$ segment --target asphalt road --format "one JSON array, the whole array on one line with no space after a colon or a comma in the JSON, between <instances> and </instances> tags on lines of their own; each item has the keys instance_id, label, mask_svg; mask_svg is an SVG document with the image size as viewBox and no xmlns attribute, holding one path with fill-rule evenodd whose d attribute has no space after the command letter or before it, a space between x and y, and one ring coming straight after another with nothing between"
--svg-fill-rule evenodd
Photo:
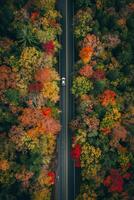
<instances>
[{"instance_id":1,"label":"asphalt road","mask_svg":"<svg viewBox=\"0 0 134 200\"><path fill-rule=\"evenodd\" d=\"M69 123L73 117L75 112L74 109L74 100L71 94L72 77L74 62L74 49L73 28L73 4L72 0L59 0L58 3L58 9L60 10L62 17L61 21L62 27L63 32L61 37L60 40L62 47L62 48L59 55L59 72L62 78L64 78L64 82L63 84L61 80L61 94L60 107L62 111L61 118L62 129L58 139L57 150L58 148L58 153L57 174L57 179L56 186L55 199L53 200L74 200L75 198L75 170L74 163L71 159L70 155L72 134L70 129L69 128Z\"/></svg>"}]
</instances>

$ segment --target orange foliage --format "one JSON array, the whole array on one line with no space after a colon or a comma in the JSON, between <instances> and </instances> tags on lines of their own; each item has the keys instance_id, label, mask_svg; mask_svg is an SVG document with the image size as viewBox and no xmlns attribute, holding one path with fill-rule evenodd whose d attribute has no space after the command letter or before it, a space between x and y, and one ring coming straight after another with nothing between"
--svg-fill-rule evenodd
<instances>
[{"instance_id":1,"label":"orange foliage","mask_svg":"<svg viewBox=\"0 0 134 200\"><path fill-rule=\"evenodd\" d=\"M36 129L30 129L28 133L28 134L32 136L33 135L39 135L43 133L50 133L55 134L59 133L59 132L61 128L59 120L56 120L52 117L51 117L50 113L47 113L47 115L44 115L42 111L42 109L36 109L36 110L32 108L25 108L22 114L19 118L20 121L24 127L34 128L38 128Z\"/></svg>"},{"instance_id":2,"label":"orange foliage","mask_svg":"<svg viewBox=\"0 0 134 200\"><path fill-rule=\"evenodd\" d=\"M32 126L37 126L37 125L42 118L43 116L42 112L38 109L34 110L36 109L30 108L24 108L22 115L19 117L19 119L23 125L24 126L29 126L27 127Z\"/></svg>"},{"instance_id":3,"label":"orange foliage","mask_svg":"<svg viewBox=\"0 0 134 200\"><path fill-rule=\"evenodd\" d=\"M84 39L82 43L83 48L84 47L88 47L86 46L91 47L94 49L98 46L101 44L100 43L99 38L96 37L96 35L90 34L88 34Z\"/></svg>"},{"instance_id":4,"label":"orange foliage","mask_svg":"<svg viewBox=\"0 0 134 200\"><path fill-rule=\"evenodd\" d=\"M47 133L49 133L56 134L60 132L61 128L60 121L58 120L53 119L55 118L48 117L44 117L44 120L41 121L41 126L43 130Z\"/></svg>"},{"instance_id":5,"label":"orange foliage","mask_svg":"<svg viewBox=\"0 0 134 200\"><path fill-rule=\"evenodd\" d=\"M91 47L83 47L85 48L81 48L83 49L81 50L79 55L82 60L84 64L86 64L90 61L93 54L93 48Z\"/></svg>"},{"instance_id":6,"label":"orange foliage","mask_svg":"<svg viewBox=\"0 0 134 200\"><path fill-rule=\"evenodd\" d=\"M43 169L40 174L39 178L38 179L39 184L42 186L45 186L43 185L47 186L46 185L49 186L54 184L55 182L55 173L50 171L49 173L47 170Z\"/></svg>"},{"instance_id":7,"label":"orange foliage","mask_svg":"<svg viewBox=\"0 0 134 200\"><path fill-rule=\"evenodd\" d=\"M92 66L88 65L85 65L85 66L81 68L79 72L80 74L81 75L86 77L89 78L93 75L93 71Z\"/></svg>"},{"instance_id":8,"label":"orange foliage","mask_svg":"<svg viewBox=\"0 0 134 200\"><path fill-rule=\"evenodd\" d=\"M56 80L59 80L59 76L57 72L51 67L47 66L43 68L38 70L35 75L35 80L41 82L41 83L48 82Z\"/></svg>"},{"instance_id":9,"label":"orange foliage","mask_svg":"<svg viewBox=\"0 0 134 200\"><path fill-rule=\"evenodd\" d=\"M101 104L104 106L106 106L110 104L113 105L115 104L115 101L116 93L111 90L105 90L104 92L100 97Z\"/></svg>"},{"instance_id":10,"label":"orange foliage","mask_svg":"<svg viewBox=\"0 0 134 200\"><path fill-rule=\"evenodd\" d=\"M10 166L8 161L6 160L0 160L0 170L4 171L8 170Z\"/></svg>"},{"instance_id":11,"label":"orange foliage","mask_svg":"<svg viewBox=\"0 0 134 200\"><path fill-rule=\"evenodd\" d=\"M40 131L42 135L43 133L43 131L42 133L38 127L35 128L31 128L31 129L27 131L27 135L32 139L34 140L36 138L40 135Z\"/></svg>"}]
</instances>

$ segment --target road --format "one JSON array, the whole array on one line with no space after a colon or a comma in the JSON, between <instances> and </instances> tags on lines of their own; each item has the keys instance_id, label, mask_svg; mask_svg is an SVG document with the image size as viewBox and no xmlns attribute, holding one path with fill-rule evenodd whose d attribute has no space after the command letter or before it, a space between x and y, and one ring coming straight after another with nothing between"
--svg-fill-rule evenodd
<instances>
[{"instance_id":1,"label":"road","mask_svg":"<svg viewBox=\"0 0 134 200\"><path fill-rule=\"evenodd\" d=\"M72 134L70 129L69 128L69 123L73 117L74 113L74 100L71 94L71 90L70 90L72 82L72 77L74 62L74 50L73 29L73 19L72 21L73 13L73 4L72 0L59 0L58 3L58 9L60 10L62 17L61 21L63 33L60 39L62 47L62 48L59 55L59 72L61 76L65 81L63 85L61 81L61 94L60 107L62 111L61 118L62 129L58 139L58 157L57 172L56 193L55 199L58 200L74 200L75 198L75 175L74 177L75 171L74 162L72 161L70 156L71 146L71 142Z\"/></svg>"}]
</instances>

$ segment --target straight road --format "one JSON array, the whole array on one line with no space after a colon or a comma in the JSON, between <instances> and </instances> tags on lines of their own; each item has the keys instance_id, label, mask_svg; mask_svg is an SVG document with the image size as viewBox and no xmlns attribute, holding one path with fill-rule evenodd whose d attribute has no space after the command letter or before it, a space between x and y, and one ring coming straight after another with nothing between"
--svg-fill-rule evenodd
<instances>
[{"instance_id":1,"label":"straight road","mask_svg":"<svg viewBox=\"0 0 134 200\"><path fill-rule=\"evenodd\" d=\"M73 1L71 0L59 0L58 3L58 8L60 11L62 16L61 23L63 32L61 37L60 40L62 47L62 48L59 55L59 72L62 78L61 83L61 94L60 107L62 111L61 118L62 129L58 139L58 154L57 173L57 177L56 190L55 199L58 200L74 200L75 198L75 175L74 177L75 171L74 162L72 161L70 156L71 146L71 142L72 136L71 132L69 128L69 123L73 117L74 113L74 102L73 98L71 94L72 76L74 63L74 50L73 29Z\"/></svg>"}]
</instances>

